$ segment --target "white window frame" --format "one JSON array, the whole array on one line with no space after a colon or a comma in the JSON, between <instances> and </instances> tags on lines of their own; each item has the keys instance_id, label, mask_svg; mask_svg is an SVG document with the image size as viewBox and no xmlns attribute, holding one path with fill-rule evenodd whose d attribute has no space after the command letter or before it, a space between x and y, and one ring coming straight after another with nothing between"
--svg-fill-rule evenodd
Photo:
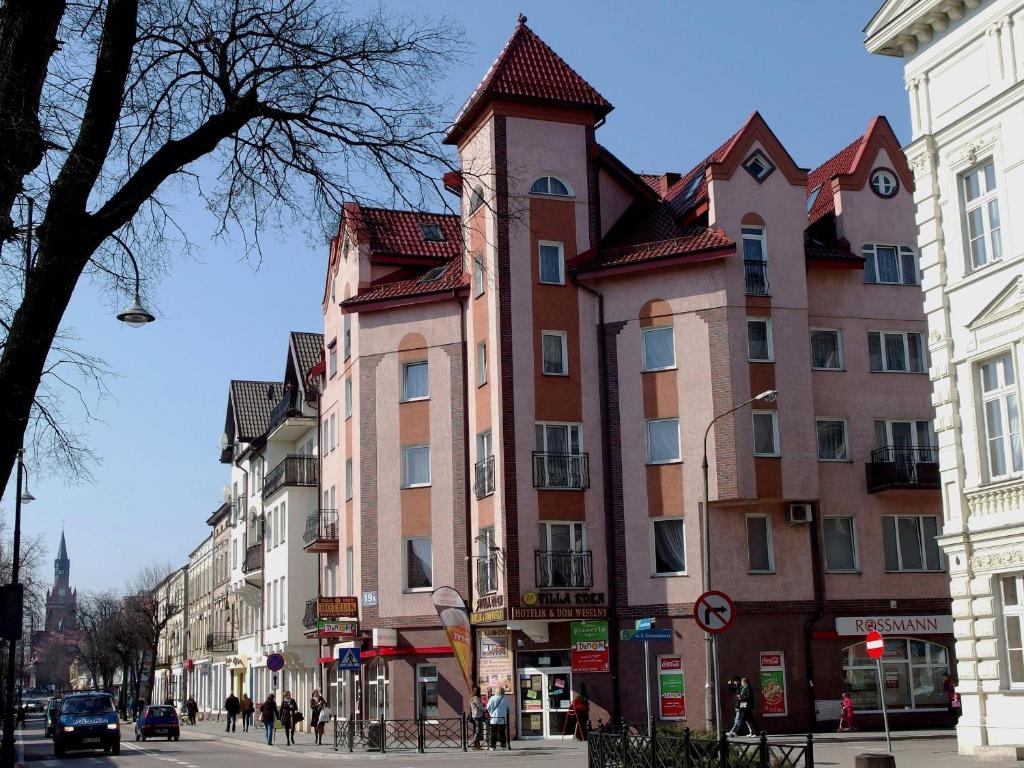
<instances>
[{"instance_id":1,"label":"white window frame","mask_svg":"<svg viewBox=\"0 0 1024 768\"><path fill-rule=\"evenodd\" d=\"M842 330L835 328L824 328L812 327L809 331L809 342L812 342L813 334L818 333L828 333L835 334L838 359L838 367L820 367L814 365L814 357L813 342L811 345L811 356L812 370L833 371L841 371L845 370L845 355L842 336Z\"/></svg>"},{"instance_id":2,"label":"white window frame","mask_svg":"<svg viewBox=\"0 0 1024 768\"><path fill-rule=\"evenodd\" d=\"M767 244L766 227L762 225L741 225L741 248L742 256L744 261L760 261L767 264ZM747 259L746 250L742 242L747 240L756 241L760 242L761 259Z\"/></svg>"},{"instance_id":3,"label":"white window frame","mask_svg":"<svg viewBox=\"0 0 1024 768\"><path fill-rule=\"evenodd\" d=\"M856 518L851 515L822 516L822 536L823 550L822 554L826 572L831 573L856 573L860 572L859 550L859 539L857 531ZM848 569L842 568L833 568L828 565L827 529L824 522L831 519L838 520L849 520L850 522L852 553L852 568Z\"/></svg>"},{"instance_id":4,"label":"white window frame","mask_svg":"<svg viewBox=\"0 0 1024 768\"><path fill-rule=\"evenodd\" d=\"M969 273L1001 261L1003 257L1002 236L1002 214L999 210L998 179L992 189L988 188L985 170L988 166L992 166L993 179L997 179L994 159L990 157L958 175L958 183L963 210L963 225L965 264ZM983 231L979 238L971 238L969 221L972 212L980 209L982 213ZM966 182L968 177L978 174L979 186L979 196L971 200L967 200ZM980 238L985 251L985 260L980 262L976 261L973 243ZM993 239L993 230L991 222L991 203L995 203L999 225L994 229L998 234Z\"/></svg>"},{"instance_id":5,"label":"white window frame","mask_svg":"<svg viewBox=\"0 0 1024 768\"><path fill-rule=\"evenodd\" d=\"M485 275L483 259L483 254L477 254L473 257L474 271L474 282L475 298L484 294L485 290Z\"/></svg>"},{"instance_id":6,"label":"white window frame","mask_svg":"<svg viewBox=\"0 0 1024 768\"><path fill-rule=\"evenodd\" d=\"M569 552L582 553L587 551L586 525L582 521L560 520L543 520L539 522L540 529L539 551L551 553L562 551L551 549L551 528L556 525L563 526L569 526L570 534L570 547Z\"/></svg>"},{"instance_id":7,"label":"white window frame","mask_svg":"<svg viewBox=\"0 0 1024 768\"><path fill-rule=\"evenodd\" d=\"M1024 642L1024 574L1018 572L998 574L998 592L1001 609L1001 649L1005 666L1004 685L1011 690L1024 690L1024 659L1021 663L1021 679L1014 679L1012 675L1013 669L1010 660L1010 653L1017 653L1024 656L1024 648L1010 647L1009 640L1010 636L1009 621L1015 618L1020 629L1019 634ZM1013 580L1016 596L1016 605L1007 605L1005 581Z\"/></svg>"},{"instance_id":8,"label":"white window frame","mask_svg":"<svg viewBox=\"0 0 1024 768\"><path fill-rule=\"evenodd\" d=\"M543 436L542 445L537 445L536 451L544 453L554 453L548 449L547 438L547 427L564 427L567 431L567 453L570 455L582 455L586 452L583 440L583 425L578 422L564 422L544 421L535 423L535 437L537 427L542 428L541 432ZM576 442L578 446L579 454L572 454L573 432L576 431Z\"/></svg>"},{"instance_id":9,"label":"white window frame","mask_svg":"<svg viewBox=\"0 0 1024 768\"><path fill-rule=\"evenodd\" d=\"M343 360L347 361L351 356L351 315L346 313L342 315L343 335Z\"/></svg>"},{"instance_id":10,"label":"white window frame","mask_svg":"<svg viewBox=\"0 0 1024 768\"><path fill-rule=\"evenodd\" d=\"M1018 383L1019 377L1016 358L1012 351L1008 350L1002 353L978 362L976 377L980 407L979 408L978 421L984 442L981 449L984 465L990 481L997 481L1020 476L1024 469L1013 469L1013 434L1010 430L1010 426L1007 405L1011 399L1015 402L1018 415L1018 431L1016 435L1018 453L1024 453L1024 432L1021 428L1020 396ZM986 406L989 402L1000 402L1000 421L1001 435L997 438L990 437ZM991 445L994 439L999 440L1001 450L1007 472L997 475L993 470L991 452ZM997 364L997 387L987 392L984 388L983 367L990 364ZM1013 376L1013 382L1006 384L1005 368L1007 364Z\"/></svg>"},{"instance_id":11,"label":"white window frame","mask_svg":"<svg viewBox=\"0 0 1024 768\"><path fill-rule=\"evenodd\" d=\"M541 353L542 375L549 376L559 376L564 377L569 376L569 366L568 353L567 332L554 330L541 330ZM555 337L560 339L561 352L562 358L562 370L557 372L549 371L545 369L544 351L544 343L545 337Z\"/></svg>"},{"instance_id":12,"label":"white window frame","mask_svg":"<svg viewBox=\"0 0 1024 768\"><path fill-rule=\"evenodd\" d=\"M896 245L885 243L869 243L862 246L862 255L865 259L864 283L872 285L896 285L919 286L921 282L920 270L918 265L917 252L913 247L905 245ZM878 248L892 249L895 253L897 273L897 281L882 280L878 264ZM904 256L911 256L913 265L913 274L908 281L904 268ZM874 276L873 280L868 279L869 275Z\"/></svg>"},{"instance_id":13,"label":"white window frame","mask_svg":"<svg viewBox=\"0 0 1024 768\"><path fill-rule=\"evenodd\" d=\"M560 241L539 240L538 243L538 250L537 254L538 262L538 282L547 285L565 285L565 266L564 243ZM557 249L558 253L558 264L559 278L554 282L543 280L544 275L542 254L545 247L553 247Z\"/></svg>"},{"instance_id":14,"label":"white window frame","mask_svg":"<svg viewBox=\"0 0 1024 768\"><path fill-rule=\"evenodd\" d=\"M927 340L922 332L912 331L879 330L873 329L868 331L868 344L869 372L876 373L927 374L928 363L925 344ZM885 336L902 336L903 351L907 366L905 370L888 368L887 361ZM871 359L870 355L871 343L871 334L878 334L880 347L881 369L871 368ZM920 371L913 370L910 352L909 336L916 335L919 341L920 359Z\"/></svg>"},{"instance_id":15,"label":"white window frame","mask_svg":"<svg viewBox=\"0 0 1024 768\"><path fill-rule=\"evenodd\" d=\"M651 572L651 578L662 578L688 575L688 559L686 555L687 535L685 521L685 515L655 517L649 518L649 541ZM684 569L680 571L670 571L658 572L657 567L656 542L656 533L657 523L671 522L679 521L682 525L683 535Z\"/></svg>"},{"instance_id":16,"label":"white window frame","mask_svg":"<svg viewBox=\"0 0 1024 768\"><path fill-rule=\"evenodd\" d=\"M753 455L759 457L777 457L781 455L780 448L778 417L777 411L773 410L751 410L751 417L752 421ZM756 430L757 416L763 416L767 415L771 417L773 447L773 451L765 453L757 451Z\"/></svg>"},{"instance_id":17,"label":"white window frame","mask_svg":"<svg viewBox=\"0 0 1024 768\"><path fill-rule=\"evenodd\" d=\"M774 362L774 349L771 318L750 316L746 318L747 328L747 344L748 362ZM766 330L767 358L756 358L751 356L751 347L749 331L749 327L751 323L759 323L764 325Z\"/></svg>"},{"instance_id":18,"label":"white window frame","mask_svg":"<svg viewBox=\"0 0 1024 768\"><path fill-rule=\"evenodd\" d=\"M354 475L353 458L348 458L345 462L345 500L350 501L353 497Z\"/></svg>"},{"instance_id":19,"label":"white window frame","mask_svg":"<svg viewBox=\"0 0 1024 768\"><path fill-rule=\"evenodd\" d=\"M650 326L642 329L642 372L673 370L677 368L676 361L675 346L674 327L671 325ZM671 360L668 364L658 367L648 367L647 344L648 334L666 331L670 334L672 341L670 348L671 350Z\"/></svg>"},{"instance_id":20,"label":"white window frame","mask_svg":"<svg viewBox=\"0 0 1024 768\"><path fill-rule=\"evenodd\" d=\"M332 343L329 347L328 356L328 364L329 378L334 378L337 374L338 369L337 364L337 352L336 345Z\"/></svg>"},{"instance_id":21,"label":"white window frame","mask_svg":"<svg viewBox=\"0 0 1024 768\"><path fill-rule=\"evenodd\" d=\"M477 387L484 386L487 382L488 378L487 363L487 344L486 339L477 343L476 348Z\"/></svg>"},{"instance_id":22,"label":"white window frame","mask_svg":"<svg viewBox=\"0 0 1024 768\"><path fill-rule=\"evenodd\" d=\"M745 516L745 525L746 543L748 567L748 573L762 575L776 573L776 564L774 558L774 549L772 523L772 515L765 513L747 513ZM768 557L768 569L755 569L750 558L750 519L761 519L765 521L765 525L766 545Z\"/></svg>"},{"instance_id":23,"label":"white window frame","mask_svg":"<svg viewBox=\"0 0 1024 768\"><path fill-rule=\"evenodd\" d=\"M417 444L413 445L401 446L401 489L424 487L428 487L431 485L432 473L430 450L430 444ZM408 467L407 452L413 450L427 449L427 482L410 483L408 476Z\"/></svg>"},{"instance_id":24,"label":"white window frame","mask_svg":"<svg viewBox=\"0 0 1024 768\"><path fill-rule=\"evenodd\" d=\"M353 394L353 386L351 376L345 378L344 383L344 417L346 420L352 416Z\"/></svg>"},{"instance_id":25,"label":"white window frame","mask_svg":"<svg viewBox=\"0 0 1024 768\"><path fill-rule=\"evenodd\" d=\"M427 360L417 360L402 363L402 397L401 402L414 402L418 401L429 400L430 395L429 388L429 364ZM422 395L409 396L408 387L408 373L410 369L419 366L425 366L428 374L426 379L427 389L426 393Z\"/></svg>"},{"instance_id":26,"label":"white window frame","mask_svg":"<svg viewBox=\"0 0 1024 768\"><path fill-rule=\"evenodd\" d=\"M882 529L883 565L888 573L940 573L946 571L942 549L936 544L938 567L933 569L927 568L927 546L925 541L922 521L926 518L935 519L936 535L942 535L942 521L940 516L933 515L897 514L895 515L882 515L883 522ZM918 569L904 568L902 551L899 532L899 519L913 519L917 521L919 540L922 548L920 554L923 567ZM888 518L894 520L893 529L895 540L898 567L894 570L889 570L885 561L885 536L886 526L884 521Z\"/></svg>"},{"instance_id":27,"label":"white window frame","mask_svg":"<svg viewBox=\"0 0 1024 768\"><path fill-rule=\"evenodd\" d=\"M402 575L403 593L431 592L434 588L434 582L433 551L432 538L428 536L403 537L402 556ZM409 584L409 542L423 540L430 543L430 585L421 587L411 587Z\"/></svg>"},{"instance_id":28,"label":"white window frame","mask_svg":"<svg viewBox=\"0 0 1024 768\"><path fill-rule=\"evenodd\" d=\"M849 427L846 419L833 417L817 417L815 421L816 428L815 433L815 437L817 458L819 462L842 463L847 463L852 461L852 453L850 444ZM843 444L845 456L836 458L834 457L822 457L821 452L821 447L818 437L818 426L823 423L838 423L842 424L843 432Z\"/></svg>"},{"instance_id":29,"label":"white window frame","mask_svg":"<svg viewBox=\"0 0 1024 768\"><path fill-rule=\"evenodd\" d=\"M646 453L646 465L652 465L673 464L682 462L682 453L681 436L679 430L679 417L668 417L666 418L647 419L645 423ZM677 458L658 460L652 459L650 427L653 423L674 422L676 426L677 438Z\"/></svg>"},{"instance_id":30,"label":"white window frame","mask_svg":"<svg viewBox=\"0 0 1024 768\"><path fill-rule=\"evenodd\" d=\"M572 185L563 177L557 174L551 173L543 173L532 181L529 190L529 194L547 196L559 198L576 197ZM567 189L567 194L563 194L555 192L550 192L534 191L533 187L543 179L554 179L560 182ZM550 183L548 180L547 186L550 191Z\"/></svg>"}]
</instances>

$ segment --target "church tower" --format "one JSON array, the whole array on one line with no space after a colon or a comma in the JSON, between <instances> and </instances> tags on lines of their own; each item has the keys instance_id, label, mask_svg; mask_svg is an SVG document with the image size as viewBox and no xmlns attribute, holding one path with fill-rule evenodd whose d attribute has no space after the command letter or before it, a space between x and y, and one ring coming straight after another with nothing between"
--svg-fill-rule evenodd
<instances>
[{"instance_id":1,"label":"church tower","mask_svg":"<svg viewBox=\"0 0 1024 768\"><path fill-rule=\"evenodd\" d=\"M62 531L57 558L54 562L54 581L53 588L47 593L46 607L45 631L49 633L61 633L75 629L76 598L77 594L70 586L70 561L68 557L64 532Z\"/></svg>"}]
</instances>

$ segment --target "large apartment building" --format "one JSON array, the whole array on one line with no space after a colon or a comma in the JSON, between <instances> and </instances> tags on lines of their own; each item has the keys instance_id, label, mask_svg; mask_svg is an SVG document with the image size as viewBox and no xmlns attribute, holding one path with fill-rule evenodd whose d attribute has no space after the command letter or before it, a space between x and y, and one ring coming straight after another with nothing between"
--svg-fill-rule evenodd
<instances>
[{"instance_id":1,"label":"large apartment building","mask_svg":"<svg viewBox=\"0 0 1024 768\"><path fill-rule=\"evenodd\" d=\"M618 639L638 618L653 617L672 639L651 643L652 666L670 673L650 703L654 717L704 724L705 637L691 618L705 579L736 601L737 622L720 640L723 678L742 673L761 680L770 729L808 728L819 711L830 717L843 689L853 691L859 713L881 713L877 678L862 642L868 628L886 629L884 704L900 724L923 724L948 718L939 682L955 655L946 565L935 539L942 523L911 175L890 124L880 117L830 160L810 172L799 166L757 112L688 173L636 174L596 140L612 105L536 35L521 17L514 34L458 115L447 137L462 165L444 181L459 198L459 216L346 205L331 248L323 298L324 336L320 413L322 509L337 510L337 559L319 552L323 582L360 599L363 670L342 680L360 693L343 697L343 714L364 718L442 715L465 711L466 689L429 597L433 588L452 585L470 602L480 686L511 688L518 736L559 736L574 694L589 698L592 718L644 720L643 645ZM574 633L609 645L608 671L584 671L572 658ZM705 444L709 475L708 556L701 556Z\"/></svg>"}]
</instances>

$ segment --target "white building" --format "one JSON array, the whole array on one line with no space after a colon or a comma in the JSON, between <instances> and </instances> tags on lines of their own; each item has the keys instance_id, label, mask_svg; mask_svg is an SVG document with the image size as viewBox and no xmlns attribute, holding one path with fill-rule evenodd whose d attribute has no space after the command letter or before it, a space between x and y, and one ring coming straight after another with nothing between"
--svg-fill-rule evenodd
<instances>
[{"instance_id":1,"label":"white building","mask_svg":"<svg viewBox=\"0 0 1024 768\"><path fill-rule=\"evenodd\" d=\"M961 753L1003 751L1024 743L1024 466L1019 415L1024 334L1024 0L888 0L866 26L866 46L871 53L903 57L914 135L905 150L915 175L917 216L940 459L945 522L941 543L949 559L958 664L956 669L963 706L958 732Z\"/></svg>"},{"instance_id":2,"label":"white building","mask_svg":"<svg viewBox=\"0 0 1024 768\"><path fill-rule=\"evenodd\" d=\"M212 696L212 656L207 643L211 622L211 604L213 581L213 537L211 533L190 553L188 565L188 623L186 627L186 657L183 663L186 679L187 694L195 699L201 716L205 717L211 714L215 708Z\"/></svg>"}]
</instances>

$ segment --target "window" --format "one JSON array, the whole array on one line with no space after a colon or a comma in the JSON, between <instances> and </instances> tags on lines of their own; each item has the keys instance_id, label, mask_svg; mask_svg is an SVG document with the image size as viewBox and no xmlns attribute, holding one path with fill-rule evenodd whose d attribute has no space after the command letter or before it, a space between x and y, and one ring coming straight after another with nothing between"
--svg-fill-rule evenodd
<instances>
[{"instance_id":1,"label":"window","mask_svg":"<svg viewBox=\"0 0 1024 768\"><path fill-rule=\"evenodd\" d=\"M759 226L743 226L741 229L741 236L743 248L744 261L766 261L766 240L764 228Z\"/></svg>"},{"instance_id":2,"label":"window","mask_svg":"<svg viewBox=\"0 0 1024 768\"><path fill-rule=\"evenodd\" d=\"M674 332L672 326L644 328L642 334L644 371L654 371L675 368L674 339Z\"/></svg>"},{"instance_id":3,"label":"window","mask_svg":"<svg viewBox=\"0 0 1024 768\"><path fill-rule=\"evenodd\" d=\"M353 396L352 385L352 381L351 377L346 377L344 384L344 417L347 419L351 417L352 413L352 400Z\"/></svg>"},{"instance_id":4,"label":"window","mask_svg":"<svg viewBox=\"0 0 1024 768\"><path fill-rule=\"evenodd\" d=\"M544 453L580 455L582 447L582 426L578 424L558 423L536 423L536 451Z\"/></svg>"},{"instance_id":5,"label":"window","mask_svg":"<svg viewBox=\"0 0 1024 768\"><path fill-rule=\"evenodd\" d=\"M429 395L428 374L428 363L424 361L403 364L403 389L402 400L407 401L428 399Z\"/></svg>"},{"instance_id":6,"label":"window","mask_svg":"<svg viewBox=\"0 0 1024 768\"><path fill-rule=\"evenodd\" d=\"M758 150L751 154L742 164L743 168L760 184L774 171L775 167L762 152Z\"/></svg>"},{"instance_id":7,"label":"window","mask_svg":"<svg viewBox=\"0 0 1024 768\"><path fill-rule=\"evenodd\" d=\"M329 361L329 377L332 378L337 374L337 352L336 348L333 344L330 348L328 357Z\"/></svg>"},{"instance_id":8,"label":"window","mask_svg":"<svg viewBox=\"0 0 1024 768\"><path fill-rule=\"evenodd\" d=\"M478 594L490 594L496 592L498 587L497 575L498 577L497 560L494 553L498 549L495 543L495 530L492 526L479 529L481 533L476 537L477 547L477 574L476 589Z\"/></svg>"},{"instance_id":9,"label":"window","mask_svg":"<svg viewBox=\"0 0 1024 768\"><path fill-rule=\"evenodd\" d=\"M562 331L542 331L542 371L544 375L568 375L567 342L567 334Z\"/></svg>"},{"instance_id":10,"label":"window","mask_svg":"<svg viewBox=\"0 0 1024 768\"><path fill-rule=\"evenodd\" d=\"M423 239L429 242L445 242L446 238L440 225L435 223L421 223L419 225Z\"/></svg>"},{"instance_id":11,"label":"window","mask_svg":"<svg viewBox=\"0 0 1024 768\"><path fill-rule=\"evenodd\" d=\"M484 202L484 195L481 187L477 185L472 187L469 200L469 213L471 214L477 210Z\"/></svg>"},{"instance_id":12,"label":"window","mask_svg":"<svg viewBox=\"0 0 1024 768\"><path fill-rule=\"evenodd\" d=\"M1004 639L1007 658L1007 681L1011 688L1024 688L1024 582L1021 574L1000 577L1001 589Z\"/></svg>"},{"instance_id":13,"label":"window","mask_svg":"<svg viewBox=\"0 0 1024 768\"><path fill-rule=\"evenodd\" d=\"M474 258L474 281L475 291L474 296L479 297L484 293L485 285L485 273L484 269L483 256L478 254Z\"/></svg>"},{"instance_id":14,"label":"window","mask_svg":"<svg viewBox=\"0 0 1024 768\"><path fill-rule=\"evenodd\" d=\"M779 456L779 446L777 412L773 411L752 411L754 450L754 456Z\"/></svg>"},{"instance_id":15,"label":"window","mask_svg":"<svg viewBox=\"0 0 1024 768\"><path fill-rule=\"evenodd\" d=\"M741 231L744 265L745 293L749 295L758 295L765 296L769 295L766 259L766 239L764 227L755 226L743 226Z\"/></svg>"},{"instance_id":16,"label":"window","mask_svg":"<svg viewBox=\"0 0 1024 768\"><path fill-rule=\"evenodd\" d=\"M488 429L476 435L477 461L482 461L488 458L492 455L492 430Z\"/></svg>"},{"instance_id":17,"label":"window","mask_svg":"<svg viewBox=\"0 0 1024 768\"><path fill-rule=\"evenodd\" d=\"M346 550L346 594L350 595L354 593L355 589L354 570L354 551L352 547L348 547Z\"/></svg>"},{"instance_id":18,"label":"window","mask_svg":"<svg viewBox=\"0 0 1024 768\"><path fill-rule=\"evenodd\" d=\"M571 196L572 194L567 184L558 178L551 176L542 176L535 181L531 186L530 192L534 194L542 194L564 196Z\"/></svg>"},{"instance_id":19,"label":"window","mask_svg":"<svg viewBox=\"0 0 1024 768\"><path fill-rule=\"evenodd\" d=\"M764 318L747 318L748 346L748 361L771 362L773 357L771 326L770 319Z\"/></svg>"},{"instance_id":20,"label":"window","mask_svg":"<svg viewBox=\"0 0 1024 768\"><path fill-rule=\"evenodd\" d=\"M681 516L677 518L651 519L651 528L653 559L653 576L684 575L686 571L684 520Z\"/></svg>"},{"instance_id":21,"label":"window","mask_svg":"<svg viewBox=\"0 0 1024 768\"><path fill-rule=\"evenodd\" d=\"M888 711L908 711L925 709L946 710L948 705L942 686L942 674L950 669L950 659L947 649L941 645L917 638L897 637L885 637L882 661L885 705ZM869 657L865 643L861 642L843 649L843 689L849 691L857 712L881 712L878 694L878 674L875 660Z\"/></svg>"},{"instance_id":22,"label":"window","mask_svg":"<svg viewBox=\"0 0 1024 768\"><path fill-rule=\"evenodd\" d=\"M920 276L918 272L916 254L913 248L905 246L865 244L862 249L862 254L865 259L864 283L916 285L920 284Z\"/></svg>"},{"instance_id":23,"label":"window","mask_svg":"<svg viewBox=\"0 0 1024 768\"><path fill-rule=\"evenodd\" d=\"M481 386L487 383L487 346L486 341L480 341L477 345L476 368L477 366L477 385Z\"/></svg>"},{"instance_id":24,"label":"window","mask_svg":"<svg viewBox=\"0 0 1024 768\"><path fill-rule=\"evenodd\" d=\"M410 591L428 589L432 588L432 567L431 538L412 538L406 540L405 553L405 563L406 589Z\"/></svg>"},{"instance_id":25,"label":"window","mask_svg":"<svg viewBox=\"0 0 1024 768\"><path fill-rule=\"evenodd\" d=\"M832 572L856 571L858 567L854 521L853 517L823 517L823 523L825 546L825 556L826 570Z\"/></svg>"},{"instance_id":26,"label":"window","mask_svg":"<svg viewBox=\"0 0 1024 768\"><path fill-rule=\"evenodd\" d=\"M564 269L564 251L563 244L559 242L546 242L542 241L539 245L539 279L540 283L561 285L565 283Z\"/></svg>"},{"instance_id":27,"label":"window","mask_svg":"<svg viewBox=\"0 0 1024 768\"><path fill-rule=\"evenodd\" d=\"M885 420L875 420L874 424L876 449L891 447L898 449L919 449L920 456L916 461L938 461L932 450L937 444L932 426L932 422L928 420L907 421Z\"/></svg>"},{"instance_id":28,"label":"window","mask_svg":"<svg viewBox=\"0 0 1024 768\"><path fill-rule=\"evenodd\" d=\"M818 458L821 461L849 461L846 430L846 422L841 420L817 419L817 428Z\"/></svg>"},{"instance_id":29,"label":"window","mask_svg":"<svg viewBox=\"0 0 1024 768\"><path fill-rule=\"evenodd\" d=\"M967 230L970 269L977 269L987 264L1001 259L1001 226L996 185L996 177L993 162L989 162L962 175L961 180Z\"/></svg>"},{"instance_id":30,"label":"window","mask_svg":"<svg viewBox=\"0 0 1024 768\"><path fill-rule=\"evenodd\" d=\"M807 198L806 205L806 209L809 214L820 194L822 188L822 184L818 184L809 194Z\"/></svg>"},{"instance_id":31,"label":"window","mask_svg":"<svg viewBox=\"0 0 1024 768\"><path fill-rule=\"evenodd\" d=\"M898 178L894 172L887 168L876 168L871 173L869 179L869 185L873 192L880 197L887 199L894 197L899 189L899 183Z\"/></svg>"},{"instance_id":32,"label":"window","mask_svg":"<svg viewBox=\"0 0 1024 768\"><path fill-rule=\"evenodd\" d=\"M989 476L993 479L1024 471L1024 462L1022 458L1020 416L1013 358L1009 353L980 365L980 380Z\"/></svg>"},{"instance_id":33,"label":"window","mask_svg":"<svg viewBox=\"0 0 1024 768\"><path fill-rule=\"evenodd\" d=\"M348 458L345 463L345 497L346 501L353 499L353 462L352 458Z\"/></svg>"},{"instance_id":34,"label":"window","mask_svg":"<svg viewBox=\"0 0 1024 768\"><path fill-rule=\"evenodd\" d=\"M647 421L647 464L654 464L675 462L680 460L679 427L677 417L667 419L657 419Z\"/></svg>"},{"instance_id":35,"label":"window","mask_svg":"<svg viewBox=\"0 0 1024 768\"><path fill-rule=\"evenodd\" d=\"M351 315L347 314L343 314L342 320L343 324L343 360L348 360L351 355Z\"/></svg>"},{"instance_id":36,"label":"window","mask_svg":"<svg viewBox=\"0 0 1024 768\"><path fill-rule=\"evenodd\" d=\"M812 368L822 370L843 370L843 365L841 338L840 330L819 329L812 329L810 333L810 342L812 358Z\"/></svg>"},{"instance_id":37,"label":"window","mask_svg":"<svg viewBox=\"0 0 1024 768\"><path fill-rule=\"evenodd\" d=\"M586 550L583 523L577 522L541 522L539 529L539 542L541 551L551 553L582 552Z\"/></svg>"},{"instance_id":38,"label":"window","mask_svg":"<svg viewBox=\"0 0 1024 768\"><path fill-rule=\"evenodd\" d=\"M332 413L330 416L329 424L330 424L329 430L330 434L330 450L333 451L337 446L336 415Z\"/></svg>"},{"instance_id":39,"label":"window","mask_svg":"<svg viewBox=\"0 0 1024 768\"><path fill-rule=\"evenodd\" d=\"M232 568L237 569L239 565L238 559L238 545L239 543L237 539L232 540Z\"/></svg>"},{"instance_id":40,"label":"window","mask_svg":"<svg viewBox=\"0 0 1024 768\"><path fill-rule=\"evenodd\" d=\"M418 664L416 668L416 712L418 718L437 717L439 713L438 673L436 665Z\"/></svg>"},{"instance_id":41,"label":"window","mask_svg":"<svg viewBox=\"0 0 1024 768\"><path fill-rule=\"evenodd\" d=\"M771 523L769 515L759 514L746 515L748 563L748 569L750 573L774 573L774 565Z\"/></svg>"},{"instance_id":42,"label":"window","mask_svg":"<svg viewBox=\"0 0 1024 768\"><path fill-rule=\"evenodd\" d=\"M871 372L906 372L921 373L925 371L924 350L921 334L916 332L892 332L868 331L868 341L870 368Z\"/></svg>"},{"instance_id":43,"label":"window","mask_svg":"<svg viewBox=\"0 0 1024 768\"><path fill-rule=\"evenodd\" d=\"M900 572L907 571L941 571L941 557L936 537L938 533L938 518L933 516L883 516L883 536L886 571Z\"/></svg>"},{"instance_id":44,"label":"window","mask_svg":"<svg viewBox=\"0 0 1024 768\"><path fill-rule=\"evenodd\" d=\"M408 446L402 448L402 488L426 486L430 485L430 449L428 445Z\"/></svg>"}]
</instances>

